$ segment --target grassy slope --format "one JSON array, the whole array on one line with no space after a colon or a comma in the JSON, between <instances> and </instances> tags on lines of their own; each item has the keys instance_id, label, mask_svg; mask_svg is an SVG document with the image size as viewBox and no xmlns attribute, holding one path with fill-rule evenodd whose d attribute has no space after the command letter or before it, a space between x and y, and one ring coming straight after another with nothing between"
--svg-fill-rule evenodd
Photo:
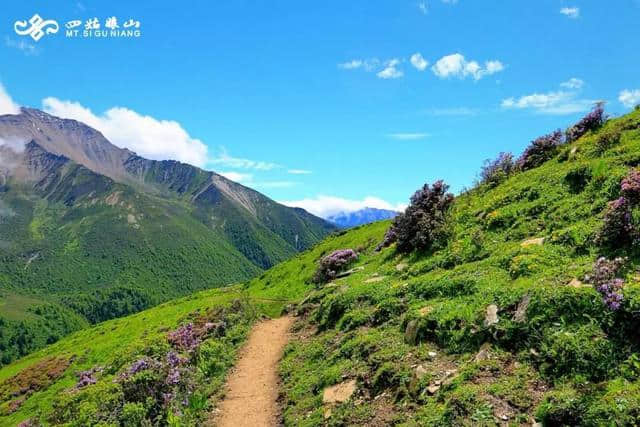
<instances>
[{"instance_id":1,"label":"grassy slope","mask_svg":"<svg viewBox=\"0 0 640 427\"><path fill-rule=\"evenodd\" d=\"M608 123L604 129L635 128L624 132L620 143L601 155L594 150L597 134L585 137L539 168L515 176L494 189L480 188L458 197L453 214L454 235L448 247L435 253L398 256L391 247L379 253L372 252L388 226L388 221L364 226L330 237L317 246L273 268L243 286L226 290L208 291L122 319L110 321L78 333L0 370L0 381L25 371L47 357L66 353L79 355L61 377L45 390L34 393L15 413L0 419L0 425L11 425L39 410L44 421L50 413L52 403L75 383L74 372L97 365L127 364L113 353L117 348L129 362L145 350L146 343L161 337L187 313L230 301L236 292L249 297L261 311L276 316L288 302L301 300L300 334L288 347L281 369L287 425L400 424L412 425L493 424L506 421L522 425L537 417L550 424L575 423L597 425L617 420L626 423L639 422L640 385L636 379L640 368L633 355L638 353L638 320L634 313L640 304L640 284L632 273L627 278L625 308L614 314L606 310L594 288L567 286L570 281L587 273L600 250L592 244L605 203L617 196L619 182L630 166L640 165L640 111ZM364 269L316 290L309 284L317 259L333 250L350 246L362 254L356 265ZM353 399L335 407L325 422L322 390L347 378L357 379L358 389ZM490 303L498 306L499 323L485 327L485 312ZM403 336L408 322L417 324L417 345L406 343ZM512 316L527 294L530 298L524 322L517 322ZM567 178L572 171L590 172L582 186ZM521 246L524 239L546 237L544 245ZM633 265L639 264L637 254L627 253ZM440 388L429 393L428 387L440 383ZM415 377L419 365L423 375Z\"/></svg>"},{"instance_id":2,"label":"grassy slope","mask_svg":"<svg viewBox=\"0 0 640 427\"><path fill-rule=\"evenodd\" d=\"M312 287L297 276L300 268L304 268L304 277L312 275L315 261L322 253L344 246L350 246L356 243L352 234L347 233L341 236L332 236L318 246L296 256L293 262L286 262L274 267L249 283L226 288L203 291L181 299L168 302L133 315L104 322L92 327L74 333L49 346L0 369L0 397L4 382L18 374L27 372L53 357L76 357L61 377L44 389L33 393L17 411L10 414L1 412L15 399L4 396L0 404L0 426L11 426L38 413L45 422L52 412L52 405L60 399L60 394L69 391L77 381L76 373L96 366L109 367L113 370L126 366L141 355L148 353L158 340L163 340L169 330L180 324L195 313L201 313L213 307L228 305L233 299L249 300L256 313L278 316L286 305L301 300ZM206 379L210 386L207 390L207 395L216 395L227 367L215 377ZM244 337L243 333L232 349L232 356ZM108 384L113 377L103 378L99 384ZM383 232L385 224L377 224L378 234ZM203 407L198 413L202 416L207 410Z\"/></svg>"},{"instance_id":3,"label":"grassy slope","mask_svg":"<svg viewBox=\"0 0 640 427\"><path fill-rule=\"evenodd\" d=\"M392 247L375 254L369 243L357 263L365 269L310 294L300 309L305 316L298 339L289 346L281 368L284 385L286 425L381 425L392 424L415 425L526 424L538 419L549 425L569 424L598 425L613 423L636 424L640 421L640 371L638 338L640 281L632 272L640 259L635 252L620 251L631 258L631 267L625 288L625 307L616 313L609 312L592 286L568 286L573 279L582 279L602 251L592 243L607 201L617 197L620 180L632 166L640 165L640 111L610 122L596 135L589 135L562 149L558 156L538 168L516 175L494 189L481 187L458 197L453 213L453 236L447 248L428 254L397 255ZM357 379L358 390L352 400L332 408L330 418L322 401L322 389L350 378ZM376 225L347 232L355 246L380 239L383 231ZM601 133L624 129L620 142L602 154L597 151L595 143ZM491 327L485 324L486 310L492 303L498 307L499 322ZM417 345L406 343L404 334L410 322L417 326ZM523 322L514 318L518 305L530 298ZM288 264L287 271L302 271L302 278L309 278L310 266ZM521 245L527 239L545 237L543 245ZM587 177L576 184L575 175Z\"/></svg>"}]
</instances>

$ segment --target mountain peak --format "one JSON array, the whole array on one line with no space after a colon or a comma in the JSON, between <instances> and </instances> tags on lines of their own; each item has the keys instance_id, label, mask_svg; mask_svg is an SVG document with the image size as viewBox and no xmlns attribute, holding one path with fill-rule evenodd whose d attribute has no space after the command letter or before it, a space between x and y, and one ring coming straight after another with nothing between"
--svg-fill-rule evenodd
<instances>
[{"instance_id":1,"label":"mountain peak","mask_svg":"<svg viewBox=\"0 0 640 427\"><path fill-rule=\"evenodd\" d=\"M370 207L366 207L356 211L346 212L341 212L328 217L327 220L335 224L341 228L348 228L369 223L393 218L399 213L395 211Z\"/></svg>"}]
</instances>

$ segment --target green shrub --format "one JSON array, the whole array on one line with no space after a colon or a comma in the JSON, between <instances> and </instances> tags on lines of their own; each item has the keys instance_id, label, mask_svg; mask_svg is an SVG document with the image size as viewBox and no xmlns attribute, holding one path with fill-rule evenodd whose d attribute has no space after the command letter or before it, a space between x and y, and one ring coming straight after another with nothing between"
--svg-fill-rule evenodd
<instances>
[{"instance_id":1,"label":"green shrub","mask_svg":"<svg viewBox=\"0 0 640 427\"><path fill-rule=\"evenodd\" d=\"M617 353L613 344L599 327L593 324L588 324L582 326L565 329L556 327L547 330L541 343L540 351L543 362L540 368L544 375L555 380L562 377L569 377L581 375L593 381L598 381L606 378L620 357Z\"/></svg>"},{"instance_id":2,"label":"green shrub","mask_svg":"<svg viewBox=\"0 0 640 427\"><path fill-rule=\"evenodd\" d=\"M586 410L586 406L580 393L569 386L563 386L559 388L551 391L546 394L543 401L536 411L536 417L543 422L544 425L553 426L568 426L581 425Z\"/></svg>"}]
</instances>

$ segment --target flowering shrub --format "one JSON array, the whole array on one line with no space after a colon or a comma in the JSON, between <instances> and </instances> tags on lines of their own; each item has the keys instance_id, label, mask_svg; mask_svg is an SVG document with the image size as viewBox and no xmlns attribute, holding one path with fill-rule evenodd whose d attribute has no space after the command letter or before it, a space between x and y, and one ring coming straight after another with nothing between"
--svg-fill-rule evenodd
<instances>
[{"instance_id":1,"label":"flowering shrub","mask_svg":"<svg viewBox=\"0 0 640 427\"><path fill-rule=\"evenodd\" d=\"M628 245L637 242L640 234L634 220L632 210L640 204L640 171L633 168L621 182L620 187L621 197L615 200L609 202L605 211L603 220L603 224L596 237L596 243L603 246L618 247Z\"/></svg>"},{"instance_id":2,"label":"flowering shrub","mask_svg":"<svg viewBox=\"0 0 640 427\"><path fill-rule=\"evenodd\" d=\"M640 202L640 170L636 169L632 169L629 173L621 182L621 192L623 196L631 203L635 205Z\"/></svg>"},{"instance_id":3,"label":"flowering shrub","mask_svg":"<svg viewBox=\"0 0 640 427\"><path fill-rule=\"evenodd\" d=\"M396 242L397 238L397 235L394 227L392 225L386 232L383 238L382 242L381 242L376 246L375 251L378 252Z\"/></svg>"},{"instance_id":4,"label":"flowering shrub","mask_svg":"<svg viewBox=\"0 0 640 427\"><path fill-rule=\"evenodd\" d=\"M596 237L596 243L603 246L607 246L616 247L630 244L634 241L637 233L632 221L631 205L625 197L621 197L617 199L609 202L605 211L603 220L603 224Z\"/></svg>"},{"instance_id":5,"label":"flowering shrub","mask_svg":"<svg viewBox=\"0 0 640 427\"><path fill-rule=\"evenodd\" d=\"M581 120L566 131L566 139L569 143L578 139L588 132L595 130L602 126L606 120L604 113L604 103L600 102L595 105L592 111L585 116Z\"/></svg>"},{"instance_id":6,"label":"flowering shrub","mask_svg":"<svg viewBox=\"0 0 640 427\"><path fill-rule=\"evenodd\" d=\"M599 257L596 261L593 268L593 274L586 277L586 280L594 285L597 291L601 294L603 301L611 310L615 310L619 309L622 303L623 299L622 289L624 285L624 281L618 277L620 271L626 262L626 259L618 257L613 260L609 260L603 257Z\"/></svg>"},{"instance_id":7,"label":"flowering shrub","mask_svg":"<svg viewBox=\"0 0 640 427\"><path fill-rule=\"evenodd\" d=\"M148 416L152 419L162 415L176 400L180 402L189 396L194 386L194 372L186 361L171 349L164 358L151 358L147 357L136 360L115 379L121 385L125 400L129 402L146 403Z\"/></svg>"},{"instance_id":8,"label":"flowering shrub","mask_svg":"<svg viewBox=\"0 0 640 427\"><path fill-rule=\"evenodd\" d=\"M428 249L445 241L448 233L446 229L447 214L454 201L453 195L447 192L449 187L440 179L431 186L426 184L411 197L410 204L404 212L395 217L392 226L397 242L397 249L401 252L410 252L415 249Z\"/></svg>"},{"instance_id":9,"label":"flowering shrub","mask_svg":"<svg viewBox=\"0 0 640 427\"><path fill-rule=\"evenodd\" d=\"M517 167L523 171L531 169L539 166L546 161L552 158L556 154L558 147L564 143L564 136L560 130L556 130L556 131L547 135L538 138L531 142L517 161Z\"/></svg>"},{"instance_id":10,"label":"flowering shrub","mask_svg":"<svg viewBox=\"0 0 640 427\"><path fill-rule=\"evenodd\" d=\"M147 341L139 356L125 359L115 358L109 366L109 373L116 372L116 377L95 375L103 370L97 367L78 373L79 382L58 396L47 419L48 425L76 425L80 419L82 425L202 425L209 403L209 397L222 386L225 374L232 365L240 345L248 333L251 320L255 318L255 312L245 301L237 299L227 305L215 307L205 312L196 312L189 316L189 320L166 334L155 337L152 341ZM67 367L70 361L51 359L60 375ZM53 373L39 365L37 375L49 378ZM24 380L17 385L23 388ZM0 392L4 391L0 383Z\"/></svg>"},{"instance_id":11,"label":"flowering shrub","mask_svg":"<svg viewBox=\"0 0 640 427\"><path fill-rule=\"evenodd\" d=\"M489 185L492 187L497 185L509 176L514 171L515 165L513 155L507 152L501 152L495 160L486 160L481 168L480 177L480 183Z\"/></svg>"},{"instance_id":12,"label":"flowering shrub","mask_svg":"<svg viewBox=\"0 0 640 427\"><path fill-rule=\"evenodd\" d=\"M353 249L341 249L333 252L320 260L318 267L314 276L314 281L317 283L325 283L333 279L350 264L357 259L358 255Z\"/></svg>"},{"instance_id":13,"label":"flowering shrub","mask_svg":"<svg viewBox=\"0 0 640 427\"><path fill-rule=\"evenodd\" d=\"M168 342L178 349L190 351L196 348L200 343L200 339L195 332L193 323L188 323L188 324L181 326L168 334Z\"/></svg>"},{"instance_id":14,"label":"flowering shrub","mask_svg":"<svg viewBox=\"0 0 640 427\"><path fill-rule=\"evenodd\" d=\"M102 367L95 367L86 371L82 371L77 374L78 378L78 382L76 384L75 388L78 389L94 384L98 381L95 377L95 374L102 372Z\"/></svg>"}]
</instances>

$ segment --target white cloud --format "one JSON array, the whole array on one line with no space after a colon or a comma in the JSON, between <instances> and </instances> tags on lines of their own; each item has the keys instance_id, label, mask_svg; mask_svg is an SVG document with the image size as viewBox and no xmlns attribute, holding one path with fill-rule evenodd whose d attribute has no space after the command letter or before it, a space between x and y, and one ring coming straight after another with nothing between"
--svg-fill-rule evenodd
<instances>
[{"instance_id":1,"label":"white cloud","mask_svg":"<svg viewBox=\"0 0 640 427\"><path fill-rule=\"evenodd\" d=\"M394 133L386 135L390 138L398 140L418 140L423 139L429 136L429 134L427 133Z\"/></svg>"},{"instance_id":2,"label":"white cloud","mask_svg":"<svg viewBox=\"0 0 640 427\"><path fill-rule=\"evenodd\" d=\"M287 172L290 174L299 175L303 175L310 174L313 172L309 170L299 169L289 169Z\"/></svg>"},{"instance_id":3,"label":"white cloud","mask_svg":"<svg viewBox=\"0 0 640 427\"><path fill-rule=\"evenodd\" d=\"M624 106L628 108L632 108L640 104L640 89L635 90L631 90L625 89L620 92L618 99Z\"/></svg>"},{"instance_id":4,"label":"white cloud","mask_svg":"<svg viewBox=\"0 0 640 427\"><path fill-rule=\"evenodd\" d=\"M413 66L420 71L424 71L427 67L429 64L420 53L415 53L410 57L410 61Z\"/></svg>"},{"instance_id":5,"label":"white cloud","mask_svg":"<svg viewBox=\"0 0 640 427\"><path fill-rule=\"evenodd\" d=\"M0 115L9 114L20 114L20 107L15 103L7 92L3 85L0 82Z\"/></svg>"},{"instance_id":6,"label":"white cloud","mask_svg":"<svg viewBox=\"0 0 640 427\"><path fill-rule=\"evenodd\" d=\"M575 19L579 17L580 15L580 9L577 7L564 7L560 9L560 13L570 18Z\"/></svg>"},{"instance_id":7,"label":"white cloud","mask_svg":"<svg viewBox=\"0 0 640 427\"><path fill-rule=\"evenodd\" d=\"M142 114L124 107L113 107L101 114L97 115L77 102L62 100L49 96L42 101L43 109L50 114L61 117L78 120L102 132L107 139L117 146L129 149L144 157L157 160L173 159L198 166L204 166L207 159L207 146L198 139L192 138L184 128L178 122L170 120L160 120L150 116Z\"/></svg>"},{"instance_id":8,"label":"white cloud","mask_svg":"<svg viewBox=\"0 0 640 427\"><path fill-rule=\"evenodd\" d=\"M426 2L427 1L422 1L417 4L418 9L420 10L422 14L426 15L428 12L428 6Z\"/></svg>"},{"instance_id":9,"label":"white cloud","mask_svg":"<svg viewBox=\"0 0 640 427\"><path fill-rule=\"evenodd\" d=\"M338 67L344 69L355 69L359 68L363 65L363 61L355 59L350 61L343 63L338 64Z\"/></svg>"},{"instance_id":10,"label":"white cloud","mask_svg":"<svg viewBox=\"0 0 640 427\"><path fill-rule=\"evenodd\" d=\"M275 163L262 161L258 161L242 158L234 157L230 155L225 147L220 147L217 155L209 159L208 163L215 165L220 165L232 168L241 169L270 170L282 167Z\"/></svg>"},{"instance_id":11,"label":"white cloud","mask_svg":"<svg viewBox=\"0 0 640 427\"><path fill-rule=\"evenodd\" d=\"M380 71L376 74L379 78L386 79L396 79L401 77L405 74L396 68L400 61L399 59L396 58L389 60L385 63L385 68Z\"/></svg>"},{"instance_id":12,"label":"white cloud","mask_svg":"<svg viewBox=\"0 0 640 427\"><path fill-rule=\"evenodd\" d=\"M233 171L230 171L226 172L217 172L218 174L223 176L228 179L234 181L234 182L243 183L251 182L253 180L253 176L252 174L242 173Z\"/></svg>"},{"instance_id":13,"label":"white cloud","mask_svg":"<svg viewBox=\"0 0 640 427\"><path fill-rule=\"evenodd\" d=\"M367 59L353 59L349 61L342 63L338 63L338 68L349 70L363 69L365 71L369 72L373 71L380 66L380 60L376 58L369 58Z\"/></svg>"},{"instance_id":14,"label":"white cloud","mask_svg":"<svg viewBox=\"0 0 640 427\"><path fill-rule=\"evenodd\" d=\"M36 55L40 53L40 50L34 45L22 39L18 41L11 38L5 35L5 45L8 47L17 49L21 51L28 56Z\"/></svg>"},{"instance_id":15,"label":"white cloud","mask_svg":"<svg viewBox=\"0 0 640 427\"><path fill-rule=\"evenodd\" d=\"M485 61L484 68L476 61L467 61L463 55L459 53L455 53L441 58L436 62L432 68L433 73L440 78L445 78L456 77L462 79L470 76L477 81L486 76L494 74L504 70L504 65L499 60L493 60Z\"/></svg>"},{"instance_id":16,"label":"white cloud","mask_svg":"<svg viewBox=\"0 0 640 427\"><path fill-rule=\"evenodd\" d=\"M581 89L584 85L585 82L583 80L574 77L565 82L561 83L560 86L564 88L571 89Z\"/></svg>"},{"instance_id":17,"label":"white cloud","mask_svg":"<svg viewBox=\"0 0 640 427\"><path fill-rule=\"evenodd\" d=\"M501 106L506 109L530 109L539 113L557 115L571 114L585 111L592 107L597 101L595 100L577 99L578 93L566 91L554 91L545 93L536 93L515 98L511 97L503 100Z\"/></svg>"},{"instance_id":18,"label":"white cloud","mask_svg":"<svg viewBox=\"0 0 640 427\"><path fill-rule=\"evenodd\" d=\"M280 201L282 204L293 207L300 207L315 215L325 218L343 212L352 212L362 209L366 207L399 211L402 211L406 208L406 204L398 204L394 205L386 201L376 197L368 196L361 200L346 199L333 196L319 195L317 197L304 199L295 201Z\"/></svg>"}]
</instances>

